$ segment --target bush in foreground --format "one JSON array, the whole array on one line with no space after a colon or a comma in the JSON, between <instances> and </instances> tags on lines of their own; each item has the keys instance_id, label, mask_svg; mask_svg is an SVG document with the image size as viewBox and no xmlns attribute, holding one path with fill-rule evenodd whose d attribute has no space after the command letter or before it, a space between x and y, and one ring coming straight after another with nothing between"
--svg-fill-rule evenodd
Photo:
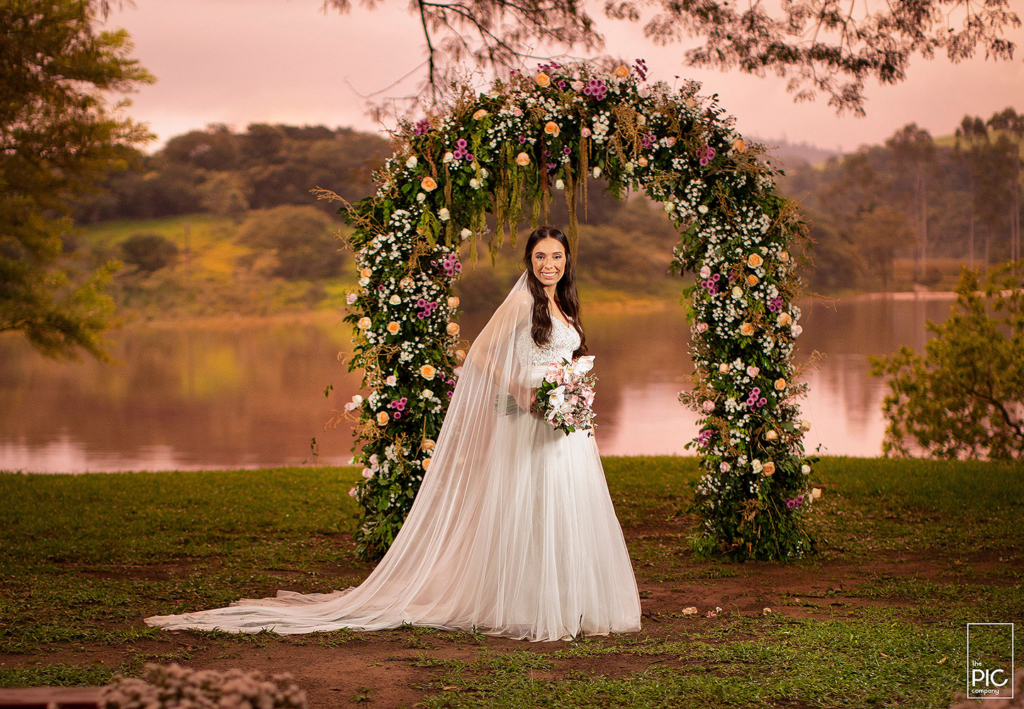
<instances>
[{"instance_id":1,"label":"bush in foreground","mask_svg":"<svg viewBox=\"0 0 1024 709\"><path fill-rule=\"evenodd\" d=\"M884 399L883 412L888 422L883 448L886 455L909 456L914 446L927 457L950 459L1024 460L1024 341L1024 290L1020 287L1024 261L1005 264L989 271L983 291L977 272L964 270L957 287L957 299L949 318L943 324L927 323L927 330L936 337L927 342L923 356L904 346L891 356L872 358L872 375L889 377L890 394Z\"/></svg>"}]
</instances>

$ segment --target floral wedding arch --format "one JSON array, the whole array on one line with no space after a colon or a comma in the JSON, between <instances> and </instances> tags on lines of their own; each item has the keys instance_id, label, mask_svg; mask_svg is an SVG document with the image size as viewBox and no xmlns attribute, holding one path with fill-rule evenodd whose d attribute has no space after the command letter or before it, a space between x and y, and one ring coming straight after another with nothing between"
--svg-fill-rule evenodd
<instances>
[{"instance_id":1,"label":"floral wedding arch","mask_svg":"<svg viewBox=\"0 0 1024 709\"><path fill-rule=\"evenodd\" d=\"M809 497L799 409L793 400L807 385L795 384L792 356L801 311L793 304L799 288L790 244L804 234L794 205L774 192L774 169L758 158L764 149L746 144L713 99L699 98L694 81L674 90L663 83L647 84L645 63L639 62L607 72L591 64L542 65L535 75L516 73L483 95L463 85L445 112L399 127L396 152L377 176L377 195L341 209L355 229L347 239L360 268L359 290L348 294L348 321L356 327L350 369L362 369L368 397L355 396L345 409L354 417L364 480L349 492L363 508L357 536L363 557L380 556L395 538L428 467L460 363L458 300L450 292L460 272L460 245L467 239L473 256L490 214L495 226L489 245L499 249L507 228L513 241L525 211L533 225L545 222L553 194L563 194L570 217L565 229L574 247L578 237L577 202L586 203L587 176L603 177L614 195L640 189L661 206L680 232L672 270L698 274L698 283L683 290L690 309L695 387L679 398L701 414L697 445L704 473L696 485L693 509L702 518L694 550L739 558L776 559L802 556L814 546L800 519Z\"/></svg>"}]
</instances>

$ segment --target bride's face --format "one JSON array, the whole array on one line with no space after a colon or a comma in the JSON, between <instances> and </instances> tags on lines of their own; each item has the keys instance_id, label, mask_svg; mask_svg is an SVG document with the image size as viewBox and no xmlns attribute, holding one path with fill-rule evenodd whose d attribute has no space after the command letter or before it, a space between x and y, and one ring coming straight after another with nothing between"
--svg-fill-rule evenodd
<instances>
[{"instance_id":1,"label":"bride's face","mask_svg":"<svg viewBox=\"0 0 1024 709\"><path fill-rule=\"evenodd\" d=\"M535 277L545 286L555 286L564 274L566 260L564 247L557 239L549 237L537 242L531 255L531 263Z\"/></svg>"}]
</instances>

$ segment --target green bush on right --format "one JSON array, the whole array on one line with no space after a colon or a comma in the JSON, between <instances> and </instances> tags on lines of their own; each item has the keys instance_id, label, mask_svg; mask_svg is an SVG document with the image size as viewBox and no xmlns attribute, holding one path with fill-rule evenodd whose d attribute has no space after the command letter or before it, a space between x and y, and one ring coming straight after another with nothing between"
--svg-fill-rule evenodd
<instances>
[{"instance_id":1,"label":"green bush on right","mask_svg":"<svg viewBox=\"0 0 1024 709\"><path fill-rule=\"evenodd\" d=\"M992 268L986 273L963 269L956 290L957 297L948 319L939 325L929 320L925 328L934 337L927 342L922 355L905 346L890 356L872 357L872 375L888 377L889 392L882 406L887 425L883 446L883 454L903 457L917 454L930 458L1012 460L1024 460L1024 279L1024 260Z\"/></svg>"}]
</instances>

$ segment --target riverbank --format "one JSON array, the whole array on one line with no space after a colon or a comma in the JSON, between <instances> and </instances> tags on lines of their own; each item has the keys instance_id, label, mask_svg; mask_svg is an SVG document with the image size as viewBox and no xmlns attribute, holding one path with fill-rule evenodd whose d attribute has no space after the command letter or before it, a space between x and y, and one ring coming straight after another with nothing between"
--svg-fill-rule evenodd
<instances>
[{"instance_id":1,"label":"riverbank","mask_svg":"<svg viewBox=\"0 0 1024 709\"><path fill-rule=\"evenodd\" d=\"M323 247L326 253L336 246L342 253L341 269L329 278L285 278L275 269L276 255L239 239L246 225L204 214L196 214L155 219L111 221L81 227L74 236L72 252L94 266L111 259L126 258L121 245L133 236L146 235L163 239L178 252L156 271L143 271L129 264L116 275L108 289L126 323L209 322L218 323L261 319L327 317L344 309L345 294L357 286L354 262L341 241L333 238ZM678 307L681 289L688 281L668 274L670 244L652 234L635 243L636 235L625 231L582 225L582 240L593 239L593 249L580 254L580 292L585 314L655 311ZM803 273L809 299L852 300L863 298L931 298L952 292L965 261L951 258L930 258L927 277L916 278L912 259L896 259L886 293L860 289L846 289L813 294L813 272ZM469 317L493 312L520 271L521 254L506 243L493 263L483 248L477 262L462 254L466 268L455 289ZM258 222L267 216L258 209L247 218Z\"/></svg>"},{"instance_id":2,"label":"riverbank","mask_svg":"<svg viewBox=\"0 0 1024 709\"><path fill-rule=\"evenodd\" d=\"M345 632L290 637L157 631L142 624L144 616L224 605L241 597L268 596L281 587L307 592L341 589L365 578L371 567L355 559L351 533L355 503L345 494L359 473L355 468L305 468L108 475L0 475L0 687L105 684L115 672L138 674L145 662L176 662L198 668L243 668L292 672L318 708L371 700L375 706L740 706L947 707L963 684L966 622L1008 622L1024 617L1020 540L1024 535L1024 474L1018 465L837 458L822 459L813 476L825 492L807 518L822 547L819 556L787 564L694 561L686 542L697 521L684 511L698 470L694 458L605 458L609 487L627 540L641 592L645 628L638 634L539 644L412 628L366 634Z\"/></svg>"}]
</instances>

